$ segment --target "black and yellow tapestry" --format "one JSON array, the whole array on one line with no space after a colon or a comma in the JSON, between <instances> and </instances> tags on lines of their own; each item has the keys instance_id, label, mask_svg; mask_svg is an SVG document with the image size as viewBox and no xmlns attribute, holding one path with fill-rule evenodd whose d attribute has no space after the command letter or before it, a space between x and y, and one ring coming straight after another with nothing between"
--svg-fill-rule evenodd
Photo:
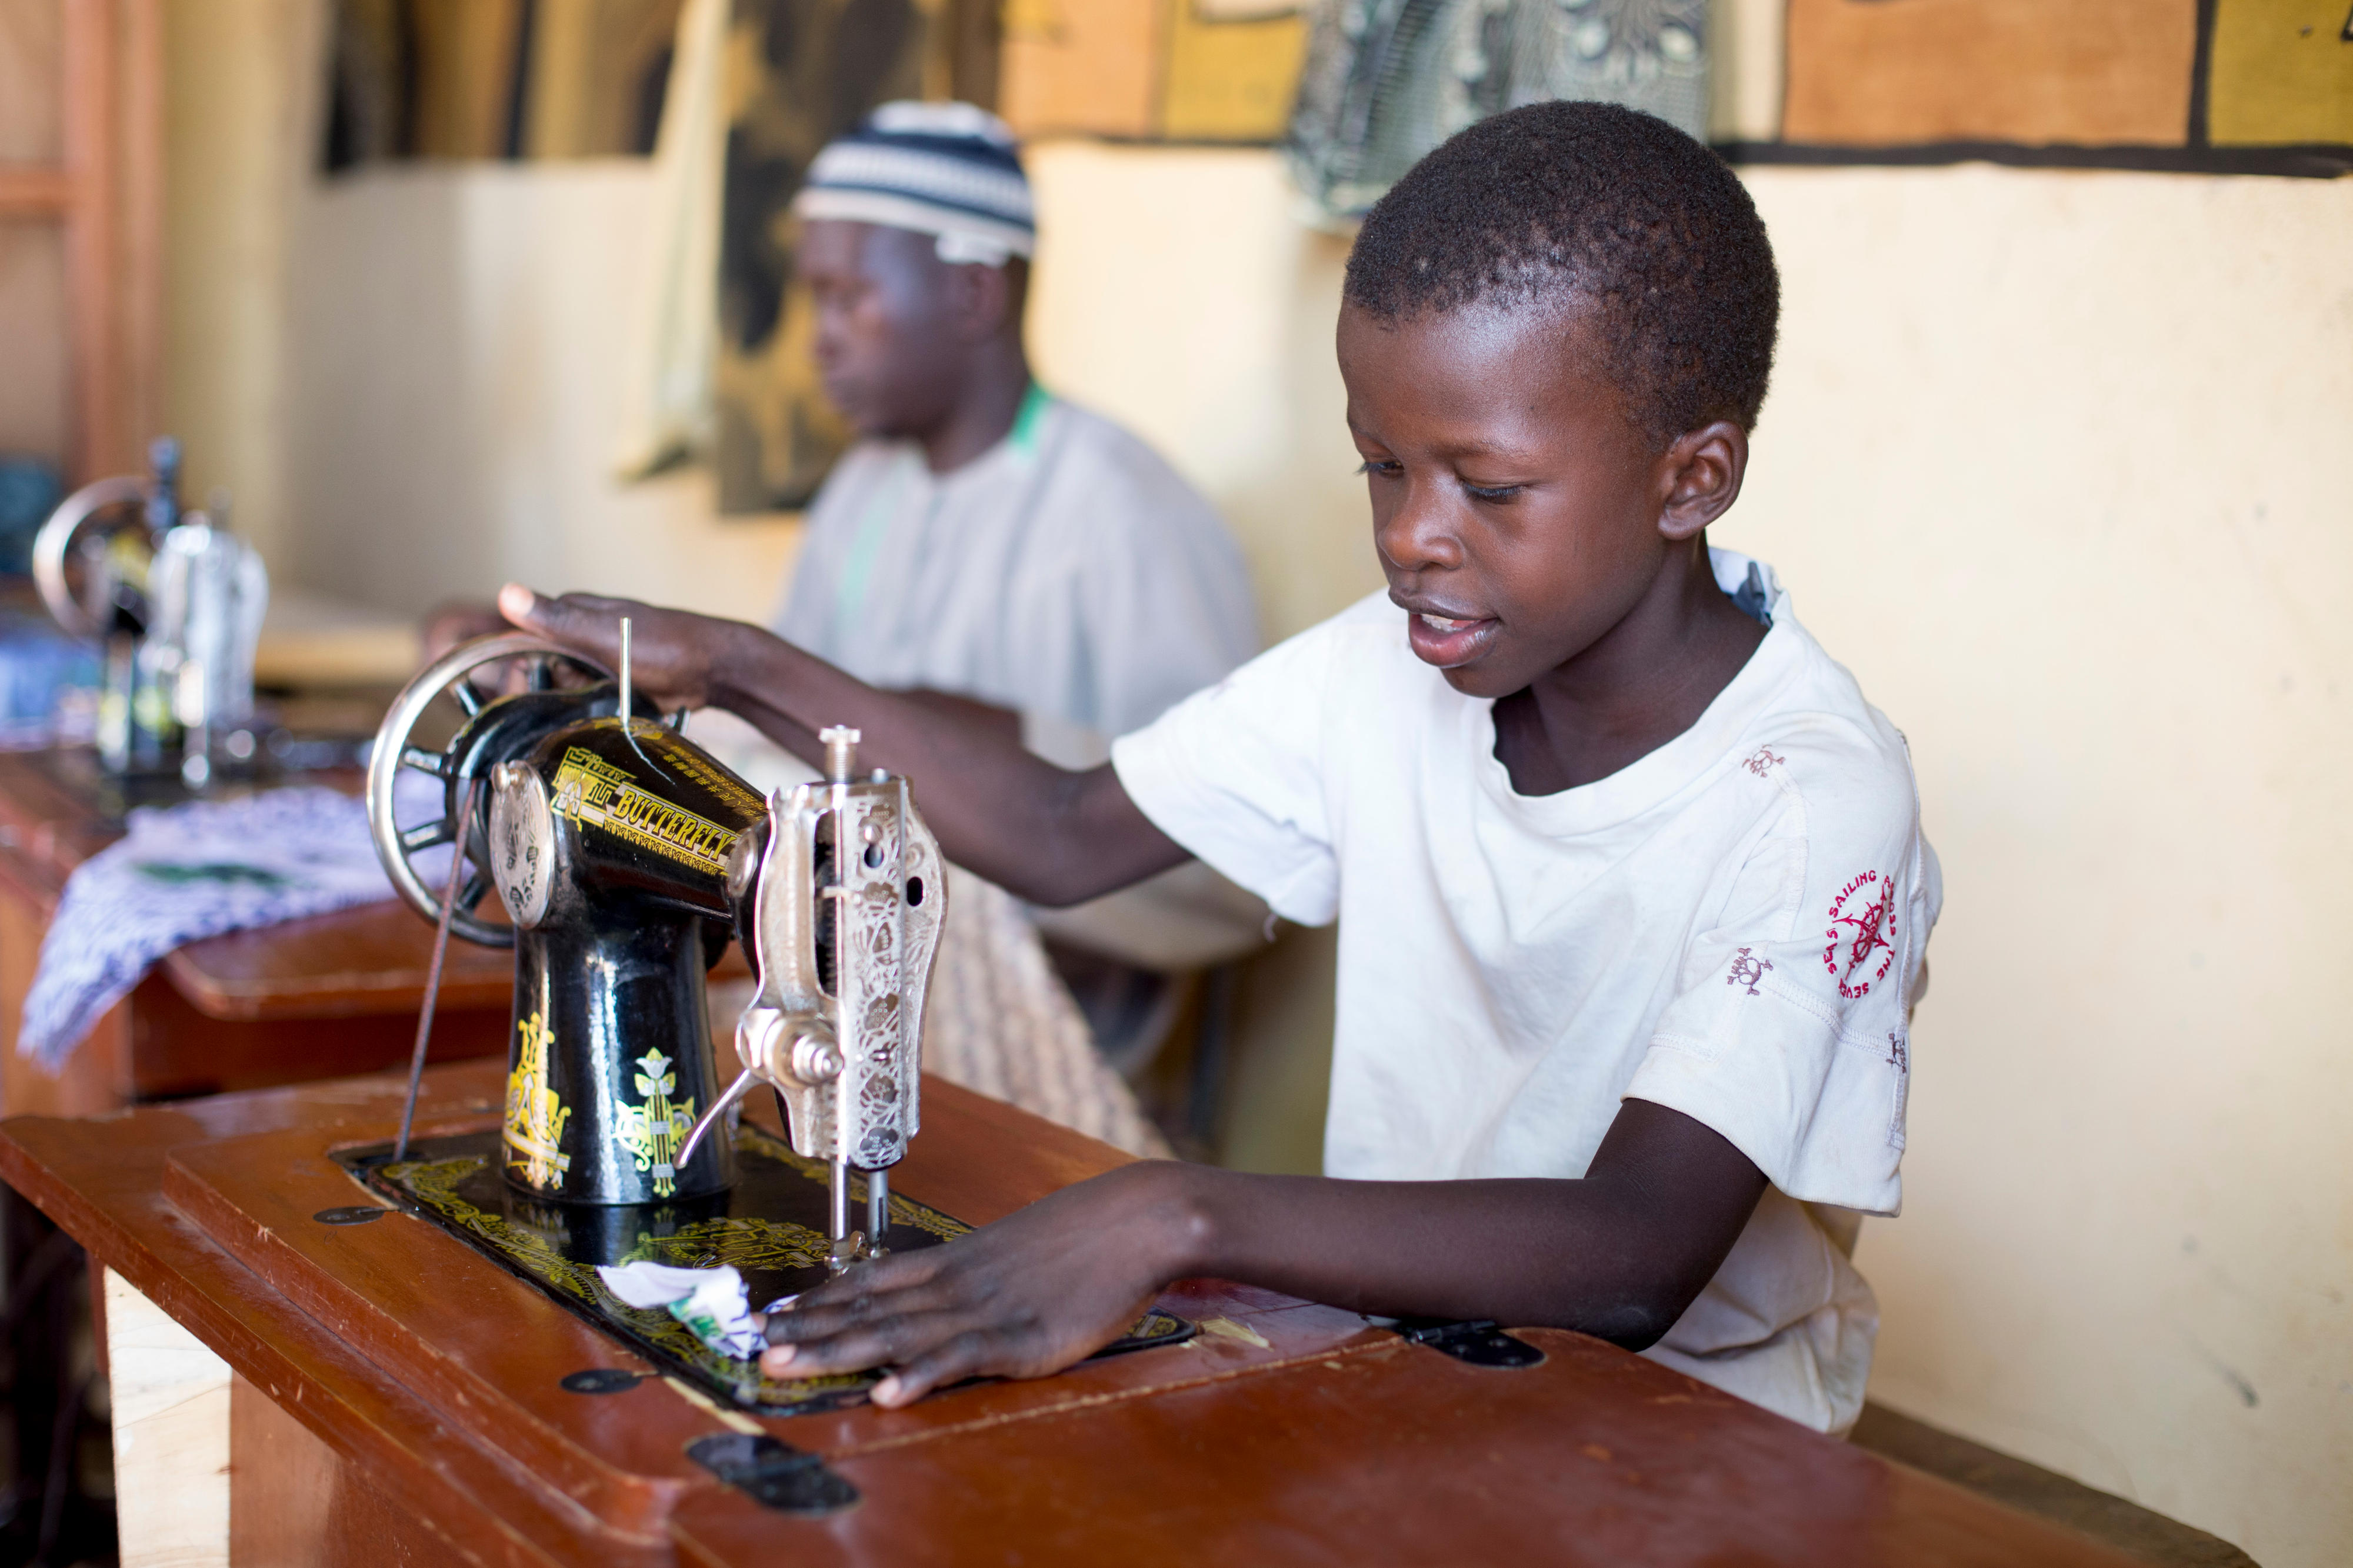
<instances>
[{"instance_id":1,"label":"black and yellow tapestry","mask_svg":"<svg viewBox=\"0 0 2353 1568\"><path fill-rule=\"evenodd\" d=\"M726 100L733 108L727 135L722 229L715 468L723 513L798 509L812 497L848 436L822 395L810 355L810 317L793 283L789 205L815 153L876 106L893 100L960 98L990 108L996 101L997 65L994 0L733 0Z\"/></svg>"},{"instance_id":2,"label":"black and yellow tapestry","mask_svg":"<svg viewBox=\"0 0 2353 1568\"><path fill-rule=\"evenodd\" d=\"M335 0L324 163L330 173L379 161L411 159L543 159L642 154L651 152L665 95L681 0Z\"/></svg>"},{"instance_id":3,"label":"black and yellow tapestry","mask_svg":"<svg viewBox=\"0 0 2353 1568\"><path fill-rule=\"evenodd\" d=\"M1936 163L1975 159L2026 165L2334 177L2353 171L2353 0L1938 0L1895 5L1843 0L1786 0L1786 90L1778 141L1733 147L1736 162Z\"/></svg>"},{"instance_id":4,"label":"black and yellow tapestry","mask_svg":"<svg viewBox=\"0 0 2353 1568\"><path fill-rule=\"evenodd\" d=\"M720 321L714 463L723 513L790 510L807 504L846 441L848 434L825 400L811 359L811 318L793 282L790 204L815 153L881 102L931 94L926 63L934 47L932 14L917 0L735 0L729 47L726 101L733 108L727 132L721 241Z\"/></svg>"},{"instance_id":5,"label":"black and yellow tapestry","mask_svg":"<svg viewBox=\"0 0 2353 1568\"><path fill-rule=\"evenodd\" d=\"M1087 133L1136 140L1264 143L1280 139L1288 121L1309 37L1306 18L1296 0L1005 0L1000 112L1025 137Z\"/></svg>"}]
</instances>

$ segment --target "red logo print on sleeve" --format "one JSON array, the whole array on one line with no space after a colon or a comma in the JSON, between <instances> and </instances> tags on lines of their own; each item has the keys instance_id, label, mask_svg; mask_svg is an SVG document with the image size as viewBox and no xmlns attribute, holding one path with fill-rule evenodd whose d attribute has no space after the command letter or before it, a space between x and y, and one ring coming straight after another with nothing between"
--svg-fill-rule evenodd
<instances>
[{"instance_id":1,"label":"red logo print on sleeve","mask_svg":"<svg viewBox=\"0 0 2353 1568\"><path fill-rule=\"evenodd\" d=\"M1873 869L1850 879L1830 907L1823 961L1842 998L1861 999L1887 974L1894 955L1892 942L1896 928L1892 879Z\"/></svg>"},{"instance_id":2,"label":"red logo print on sleeve","mask_svg":"<svg viewBox=\"0 0 2353 1568\"><path fill-rule=\"evenodd\" d=\"M1771 961L1754 956L1751 947L1742 946L1733 961L1726 980L1727 985L1746 985L1748 996L1761 994L1756 986L1764 974L1775 967Z\"/></svg>"}]
</instances>

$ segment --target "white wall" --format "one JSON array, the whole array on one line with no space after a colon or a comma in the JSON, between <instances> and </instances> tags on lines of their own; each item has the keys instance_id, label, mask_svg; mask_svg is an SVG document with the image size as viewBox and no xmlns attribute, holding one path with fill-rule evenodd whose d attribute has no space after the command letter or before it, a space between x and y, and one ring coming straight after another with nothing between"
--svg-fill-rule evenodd
<instances>
[{"instance_id":1,"label":"white wall","mask_svg":"<svg viewBox=\"0 0 2353 1568\"><path fill-rule=\"evenodd\" d=\"M1909 736L1949 901L1930 949L1934 984L1916 1018L1905 1217L1866 1226L1859 1258L1885 1309L1874 1395L2221 1533L2274 1568L2353 1560L2353 1031L2342 995L2353 929L2347 687L2353 679L2353 499L2345 470L2353 405L2353 183L1964 171L1757 171L1749 179L1781 250L1788 298L1781 360L1746 497L1720 536L1773 558L1791 581L1798 611Z\"/></svg>"},{"instance_id":2,"label":"white wall","mask_svg":"<svg viewBox=\"0 0 2353 1568\"><path fill-rule=\"evenodd\" d=\"M621 160L538 164L418 164L382 167L311 187L301 201L295 230L291 491L300 525L289 568L297 581L410 612L453 595L487 595L510 577L552 591L586 588L755 617L768 610L795 538L787 519L716 520L704 477L687 472L626 488L610 477L638 324L635 310L649 259L645 226L653 201L649 164Z\"/></svg>"},{"instance_id":3,"label":"white wall","mask_svg":"<svg viewBox=\"0 0 2353 1568\"><path fill-rule=\"evenodd\" d=\"M2353 1558L2353 1108L2340 984L2349 941L2344 685L2353 678L2353 539L2343 463L2353 405L2353 184L1969 171L1756 171L1788 282L1783 353L1746 499L1718 537L1776 561L1803 616L1911 737L1949 898L1917 1026L1906 1215L1867 1227L1860 1257L1885 1305L1877 1396L2229 1536L2274 1568ZM649 195L641 166L399 170L304 191L290 230L287 492L291 578L406 610L512 575L756 614L790 554L789 523L717 521L697 478L623 491L606 480ZM1039 263L1035 350L1049 381L1134 423L1208 489L1243 536L1278 635L1375 584L1329 349L1340 249L1300 226L1267 154L1050 146L1034 156L1048 243ZM1269 984L1235 1106L1250 1163L1294 1165L1313 1145L1329 949L1303 945Z\"/></svg>"},{"instance_id":4,"label":"white wall","mask_svg":"<svg viewBox=\"0 0 2353 1568\"><path fill-rule=\"evenodd\" d=\"M320 71L311 68L326 37L321 0L164 0L166 87L165 420L184 441L187 492L202 502L218 487L232 493L234 525L257 543L279 577L297 533L289 488L294 402L288 298L293 260L292 227L319 144L312 132Z\"/></svg>"},{"instance_id":5,"label":"white wall","mask_svg":"<svg viewBox=\"0 0 2353 1568\"><path fill-rule=\"evenodd\" d=\"M411 615L451 595L487 595L510 575L546 587L628 592L734 615L765 613L797 536L789 518L716 522L702 479L691 473L625 489L608 479L638 325L634 308L650 258L651 165L646 161L383 165L332 182L319 176L328 0L165 0L167 84L167 425L185 438L193 492L229 489L238 526L262 547L277 581Z\"/></svg>"},{"instance_id":6,"label":"white wall","mask_svg":"<svg viewBox=\"0 0 2353 1568\"><path fill-rule=\"evenodd\" d=\"M2353 679L2353 510L2342 459L2353 412L2353 184L1965 170L1751 172L1784 266L1788 303L1779 367L1744 501L1716 535L1777 562L1803 616L1910 736L1949 896L1917 1025L1906 1215L1866 1227L1860 1257L1886 1308L1874 1396L2226 1535L2275 1568L2353 1556L2353 1102L2341 1072L2353 1038L2336 994L2352 928L2343 686ZM1038 355L1051 375L1155 437L1218 499L1248 542L1278 635L1375 582L1329 344L1341 252L1293 223L1282 181L1263 154L1041 148L1034 162L1053 246L1041 263ZM1296 994L1261 995L1236 1106L1245 1163L1296 1165L1329 1013ZM1288 965L1298 984L1329 984L1313 952Z\"/></svg>"},{"instance_id":7,"label":"white wall","mask_svg":"<svg viewBox=\"0 0 2353 1568\"><path fill-rule=\"evenodd\" d=\"M1260 151L1137 150L1065 142L1031 149L1029 161L1040 210L1041 240L1030 341L1039 379L1142 430L1219 506L1249 556L1270 640L1304 628L1380 585L1332 344L1347 243L1297 222L1291 189L1272 157Z\"/></svg>"}]
</instances>

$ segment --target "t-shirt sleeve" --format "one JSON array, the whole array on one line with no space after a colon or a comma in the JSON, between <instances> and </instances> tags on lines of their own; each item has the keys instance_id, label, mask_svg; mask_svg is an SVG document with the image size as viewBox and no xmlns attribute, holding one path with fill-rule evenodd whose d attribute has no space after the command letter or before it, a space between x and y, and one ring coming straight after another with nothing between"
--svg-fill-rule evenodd
<instances>
[{"instance_id":1,"label":"t-shirt sleeve","mask_svg":"<svg viewBox=\"0 0 2353 1568\"><path fill-rule=\"evenodd\" d=\"M1325 787L1324 747L1336 641L1345 633L1345 622L1327 622L1280 645L1173 708L1153 723L1113 742L1112 763L1126 793L1155 825L1226 878L1258 895L1284 918L1303 924L1327 924L1336 914L1339 879Z\"/></svg>"},{"instance_id":2,"label":"t-shirt sleeve","mask_svg":"<svg viewBox=\"0 0 2353 1568\"><path fill-rule=\"evenodd\" d=\"M1907 1012L1941 895L1936 862L1921 835L1908 767L1852 757L1799 761L1795 742L1770 761L1783 792L1782 808L1749 850L1717 917L1689 942L1671 1001L1624 1095L1679 1110L1727 1138L1788 1196L1877 1214L1897 1213L1910 1062Z\"/></svg>"}]
</instances>

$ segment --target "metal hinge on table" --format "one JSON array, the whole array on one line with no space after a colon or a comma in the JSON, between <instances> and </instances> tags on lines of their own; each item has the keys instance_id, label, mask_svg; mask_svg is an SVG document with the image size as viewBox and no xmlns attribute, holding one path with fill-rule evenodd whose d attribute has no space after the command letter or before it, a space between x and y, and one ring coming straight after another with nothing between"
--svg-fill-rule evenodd
<instances>
[{"instance_id":1,"label":"metal hinge on table","mask_svg":"<svg viewBox=\"0 0 2353 1568\"><path fill-rule=\"evenodd\" d=\"M686 1447L688 1455L730 1486L743 1491L770 1509L803 1515L829 1514L859 1503L861 1495L852 1484L830 1469L818 1456L801 1451L765 1435L723 1433L699 1438Z\"/></svg>"},{"instance_id":2,"label":"metal hinge on table","mask_svg":"<svg viewBox=\"0 0 2353 1568\"><path fill-rule=\"evenodd\" d=\"M1423 1344L1473 1365L1519 1370L1539 1364L1546 1359L1543 1352L1504 1331L1493 1321L1456 1321L1409 1318L1398 1320L1390 1326L1409 1342Z\"/></svg>"}]
</instances>

